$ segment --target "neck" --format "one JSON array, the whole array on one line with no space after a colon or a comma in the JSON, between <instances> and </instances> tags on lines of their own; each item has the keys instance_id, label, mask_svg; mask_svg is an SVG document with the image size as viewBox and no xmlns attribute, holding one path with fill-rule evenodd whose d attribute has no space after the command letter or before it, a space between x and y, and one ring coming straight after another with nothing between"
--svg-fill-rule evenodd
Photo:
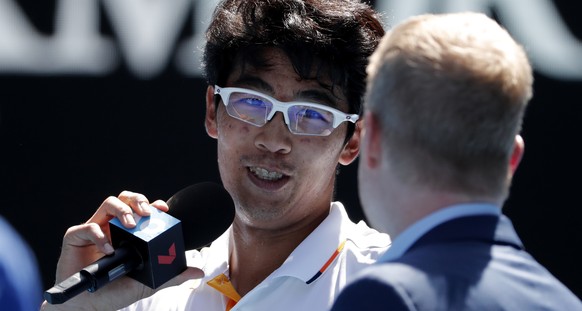
<instances>
[{"instance_id":1,"label":"neck","mask_svg":"<svg viewBox=\"0 0 582 311\"><path fill-rule=\"evenodd\" d=\"M407 187L401 184L398 185L394 184L384 186L385 191L382 195L382 201L370 202L374 206L367 206L365 211L376 211L377 215L371 214L369 220L378 219L376 226L379 230L387 233L394 239L414 223L435 212L455 204L460 204L478 202L489 202L495 204L499 204L500 199L491 197L470 195L460 192L443 191L416 186L412 187Z\"/></svg>"},{"instance_id":2,"label":"neck","mask_svg":"<svg viewBox=\"0 0 582 311\"><path fill-rule=\"evenodd\" d=\"M327 214L323 214L319 216L283 229L265 229L254 227L235 218L231 235L229 271L232 284L240 295L243 296L259 284L274 271L281 266L291 253L327 216Z\"/></svg>"}]
</instances>

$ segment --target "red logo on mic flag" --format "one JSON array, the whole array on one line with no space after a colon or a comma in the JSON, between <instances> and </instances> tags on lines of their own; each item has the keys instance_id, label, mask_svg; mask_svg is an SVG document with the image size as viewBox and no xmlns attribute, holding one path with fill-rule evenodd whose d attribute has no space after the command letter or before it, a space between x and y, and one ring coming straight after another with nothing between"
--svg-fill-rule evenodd
<instances>
[{"instance_id":1,"label":"red logo on mic flag","mask_svg":"<svg viewBox=\"0 0 582 311\"><path fill-rule=\"evenodd\" d=\"M168 255L158 255L158 263L164 265L168 265L172 264L175 258L176 258L176 254L175 243L172 243L172 244L168 250Z\"/></svg>"}]
</instances>

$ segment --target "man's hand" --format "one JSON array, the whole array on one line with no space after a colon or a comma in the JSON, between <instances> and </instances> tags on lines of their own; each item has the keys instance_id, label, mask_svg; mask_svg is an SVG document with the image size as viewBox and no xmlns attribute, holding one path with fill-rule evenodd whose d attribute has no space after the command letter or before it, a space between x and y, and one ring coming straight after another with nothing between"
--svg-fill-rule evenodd
<instances>
[{"instance_id":1,"label":"man's hand","mask_svg":"<svg viewBox=\"0 0 582 311\"><path fill-rule=\"evenodd\" d=\"M118 218L123 225L128 228L134 228L136 224L133 213L143 216L150 215L150 204L148 200L144 195L124 190L118 197L110 197L105 200L90 219L84 224L71 227L67 230L63 239L61 254L57 264L56 277L56 285L105 255L115 252L110 242L109 221L113 218ZM189 268L187 270L167 282L161 287L154 290L128 277L124 276L93 293L85 292L71 299L64 304L52 305L45 301L41 310L115 310L126 306L146 297L163 288L180 284L189 279L204 277L201 269ZM163 201L159 200L152 203L151 206L165 212L169 210L168 205Z\"/></svg>"}]
</instances>

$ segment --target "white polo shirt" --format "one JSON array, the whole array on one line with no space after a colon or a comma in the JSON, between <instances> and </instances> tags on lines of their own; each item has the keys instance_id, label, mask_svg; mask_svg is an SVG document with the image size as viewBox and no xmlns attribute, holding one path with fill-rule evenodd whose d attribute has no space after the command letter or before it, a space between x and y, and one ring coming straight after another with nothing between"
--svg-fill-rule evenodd
<instances>
[{"instance_id":1,"label":"white polo shirt","mask_svg":"<svg viewBox=\"0 0 582 311\"><path fill-rule=\"evenodd\" d=\"M370 228L363 222L356 224L350 220L341 202L333 202L328 217L294 250L283 264L256 287L241 298L230 310L270 310L328 310L341 290L357 272L376 261L387 250L391 243L389 236ZM167 288L148 298L139 301L123 310L190 310L225 311L230 298L207 283L220 284L224 281L228 282L229 238L231 228L209 246L199 252L194 250L186 252L188 266L198 267L204 270L206 276L202 279L189 281L179 286ZM211 282L214 278L222 280Z\"/></svg>"}]
</instances>

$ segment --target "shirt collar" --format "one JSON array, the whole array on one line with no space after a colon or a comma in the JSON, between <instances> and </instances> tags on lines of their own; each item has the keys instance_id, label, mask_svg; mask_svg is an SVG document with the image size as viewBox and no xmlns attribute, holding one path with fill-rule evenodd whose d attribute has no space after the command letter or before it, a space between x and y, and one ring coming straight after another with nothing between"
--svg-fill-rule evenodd
<instances>
[{"instance_id":1,"label":"shirt collar","mask_svg":"<svg viewBox=\"0 0 582 311\"><path fill-rule=\"evenodd\" d=\"M459 204L450 206L433 213L416 222L411 226L406 229L398 236L394 239L392 245L388 250L379 260L379 262L386 262L400 257L420 238L426 233L440 224L452 219L465 216L486 215L501 215L501 208L493 204L485 203L472 203L470 204Z\"/></svg>"},{"instance_id":2,"label":"shirt collar","mask_svg":"<svg viewBox=\"0 0 582 311\"><path fill-rule=\"evenodd\" d=\"M289 256L281 267L274 271L266 280L287 276L295 277L306 283L311 280L314 276L338 249L345 240L350 229L342 228L355 225L350 220L344 207L340 202L332 202L329 215L324 220L310 235L305 238Z\"/></svg>"},{"instance_id":3,"label":"shirt collar","mask_svg":"<svg viewBox=\"0 0 582 311\"><path fill-rule=\"evenodd\" d=\"M273 272L265 281L280 277L288 276L295 277L307 283L326 263L351 233L358 228L349 218L345 209L341 202L332 202L329 214L317 228L296 247L286 260L283 265ZM203 249L206 264L203 268L206 275L205 279L213 279L217 274L223 273L228 276L229 243L232 227L211 244L210 249Z\"/></svg>"}]
</instances>

